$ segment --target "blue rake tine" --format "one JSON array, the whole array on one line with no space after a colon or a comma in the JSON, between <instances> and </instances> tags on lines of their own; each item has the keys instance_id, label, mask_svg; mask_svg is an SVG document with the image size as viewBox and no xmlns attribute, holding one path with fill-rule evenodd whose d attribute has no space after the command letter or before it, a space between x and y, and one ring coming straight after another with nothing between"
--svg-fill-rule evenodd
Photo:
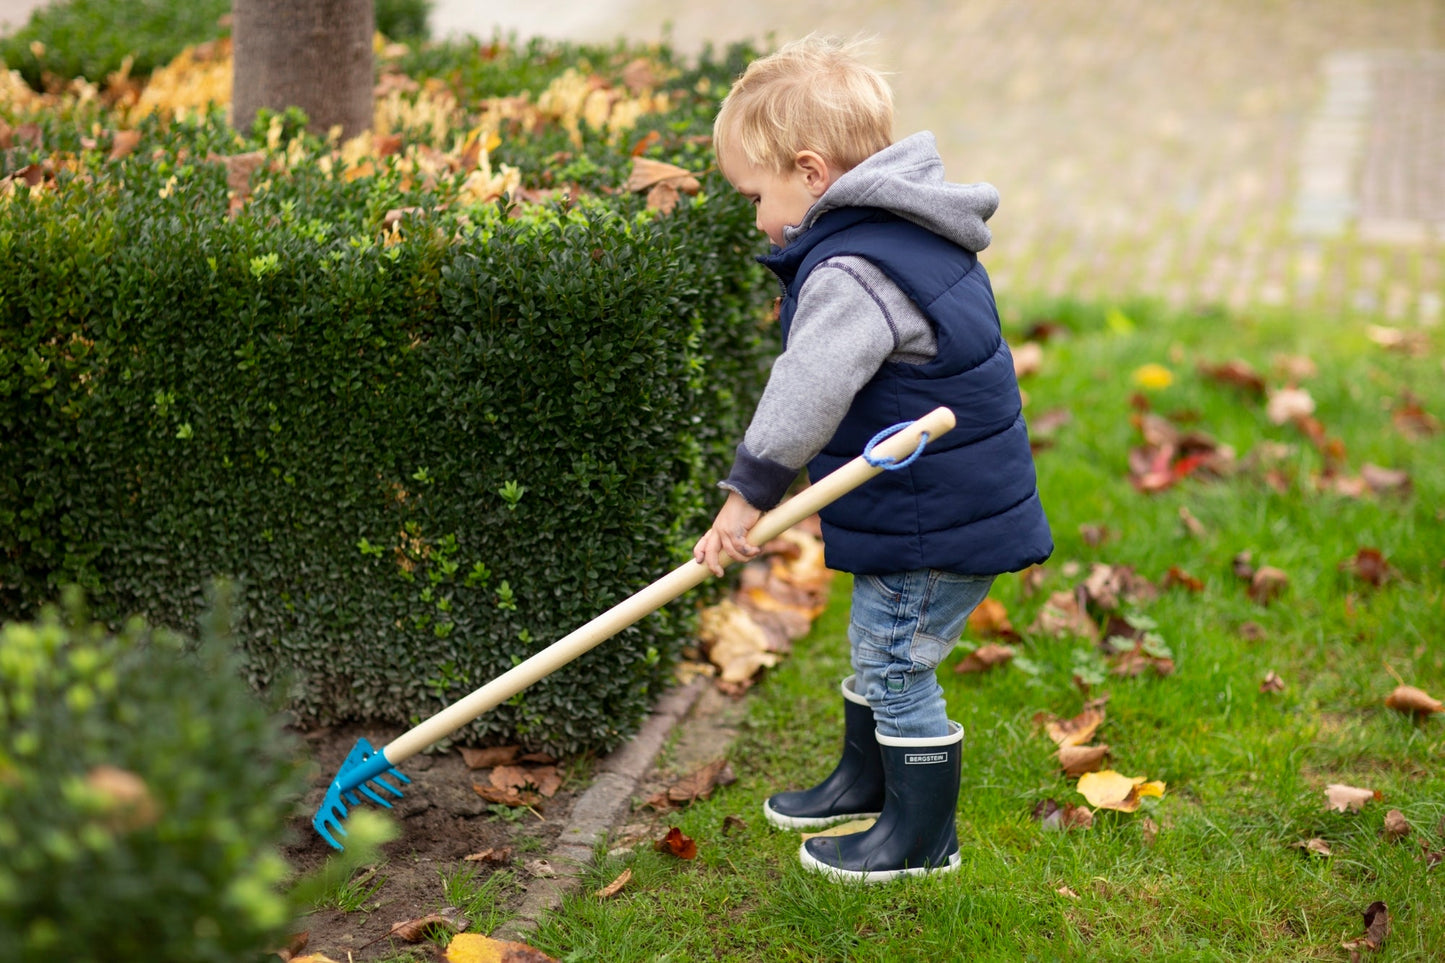
<instances>
[{"instance_id":1,"label":"blue rake tine","mask_svg":"<svg viewBox=\"0 0 1445 963\"><path fill-rule=\"evenodd\" d=\"M359 804L358 791L380 804L390 808L390 803L370 787L372 782L401 799L403 793L384 777L395 777L403 783L410 783L410 779L394 767L385 754L385 748L376 751L364 737L358 741L343 763L313 819L313 828L334 848L339 850L343 848L332 833L333 829L342 836L348 835L341 822L348 816L349 808Z\"/></svg>"}]
</instances>

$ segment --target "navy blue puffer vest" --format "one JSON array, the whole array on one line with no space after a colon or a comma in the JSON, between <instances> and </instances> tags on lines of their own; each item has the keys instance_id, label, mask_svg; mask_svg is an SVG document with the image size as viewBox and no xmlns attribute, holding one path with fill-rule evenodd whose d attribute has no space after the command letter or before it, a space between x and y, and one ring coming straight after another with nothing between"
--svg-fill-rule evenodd
<instances>
[{"instance_id":1,"label":"navy blue puffer vest","mask_svg":"<svg viewBox=\"0 0 1445 963\"><path fill-rule=\"evenodd\" d=\"M946 404L955 413L958 425L945 436L929 442L922 457L905 469L882 473L822 510L826 563L832 569L860 574L880 574L927 568L980 576L1016 571L1043 561L1052 553L1052 539L1041 502L1011 354L1002 336L989 278L974 254L917 225L878 209L848 208L826 212L799 240L759 260L776 273L786 287L780 317L786 343L801 286L813 268L827 258L848 255L863 257L885 272L923 311L934 325L938 347L936 358L922 366L888 362L858 394L833 438L807 468L815 481L858 455L877 432Z\"/></svg>"}]
</instances>

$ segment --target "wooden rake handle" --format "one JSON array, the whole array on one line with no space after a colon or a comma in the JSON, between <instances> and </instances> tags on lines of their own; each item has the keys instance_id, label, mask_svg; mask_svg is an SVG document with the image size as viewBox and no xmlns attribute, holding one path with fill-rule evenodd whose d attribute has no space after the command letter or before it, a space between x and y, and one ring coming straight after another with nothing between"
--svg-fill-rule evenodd
<instances>
[{"instance_id":1,"label":"wooden rake handle","mask_svg":"<svg viewBox=\"0 0 1445 963\"><path fill-rule=\"evenodd\" d=\"M381 750L394 766L450 734L706 580L711 575L706 566L692 559L501 675L408 730ZM860 455L761 517L747 535L752 545L763 545L884 470ZM934 440L954 427L955 419L951 409L940 407L876 444L873 450L874 459L904 460L918 448L924 434Z\"/></svg>"}]
</instances>

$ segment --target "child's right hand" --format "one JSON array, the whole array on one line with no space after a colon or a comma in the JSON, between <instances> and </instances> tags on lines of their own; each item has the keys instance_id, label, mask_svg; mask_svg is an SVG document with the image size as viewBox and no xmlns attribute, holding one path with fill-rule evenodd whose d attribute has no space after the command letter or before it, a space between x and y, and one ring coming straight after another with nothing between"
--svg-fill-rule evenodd
<instances>
[{"instance_id":1,"label":"child's right hand","mask_svg":"<svg viewBox=\"0 0 1445 963\"><path fill-rule=\"evenodd\" d=\"M761 511L753 507L738 493L731 491L725 503L719 512L710 529L696 544L693 554L695 561L706 566L716 577L724 574L724 555L733 560L744 561L758 554L760 548L747 541L747 534L762 515Z\"/></svg>"}]
</instances>

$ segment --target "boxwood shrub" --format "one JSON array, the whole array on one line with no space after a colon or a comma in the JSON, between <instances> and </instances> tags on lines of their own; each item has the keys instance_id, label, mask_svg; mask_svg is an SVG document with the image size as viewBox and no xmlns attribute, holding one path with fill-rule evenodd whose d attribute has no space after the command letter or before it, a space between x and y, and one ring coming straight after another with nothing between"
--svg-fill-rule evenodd
<instances>
[{"instance_id":1,"label":"boxwood shrub","mask_svg":"<svg viewBox=\"0 0 1445 963\"><path fill-rule=\"evenodd\" d=\"M228 618L224 603L210 610L199 645L133 619L114 634L86 617L75 591L62 609L49 607L34 621L0 626L0 894L0 959L16 963L62 960L254 961L281 944L294 910L281 890L289 871L277 850L300 787L295 750L275 719L240 679L226 634Z\"/></svg>"},{"instance_id":2,"label":"boxwood shrub","mask_svg":"<svg viewBox=\"0 0 1445 963\"><path fill-rule=\"evenodd\" d=\"M675 106L626 132L505 126L491 161L518 165L531 203L469 202L457 192L464 172L421 177L397 156L352 168L279 117L239 135L217 114L141 122L138 149L115 157L106 119L61 112L38 119L39 134L0 152L0 178L43 160L46 181L0 198L0 430L0 609L25 616L68 584L83 585L100 617L117 621L133 611L180 631L195 626L207 580L225 575L240 584L239 646L252 684L284 692L299 721L411 724L488 680L648 583L682 560L718 502L713 489L761 386L771 349L751 210L712 173L667 216L623 188L633 151L705 172L711 114L739 59L735 53L685 68L656 51ZM633 729L650 706L691 629L691 606L673 605L475 722L468 735L570 752L611 747ZM618 70L628 52L543 49L518 48L530 63ZM218 155L264 154L241 204ZM469 100L468 71L429 65ZM488 47L492 74L532 70ZM480 57L476 43L449 48Z\"/></svg>"}]
</instances>

